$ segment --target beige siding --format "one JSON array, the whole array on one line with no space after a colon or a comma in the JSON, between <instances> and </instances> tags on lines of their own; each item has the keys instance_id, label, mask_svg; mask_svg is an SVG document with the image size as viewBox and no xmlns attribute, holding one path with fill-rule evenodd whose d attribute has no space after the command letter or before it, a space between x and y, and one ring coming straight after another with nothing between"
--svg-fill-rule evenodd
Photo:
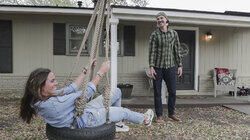
<instances>
[{"instance_id":1,"label":"beige siding","mask_svg":"<svg viewBox=\"0 0 250 140\"><path fill-rule=\"evenodd\" d=\"M13 22L13 55L14 73L18 75L27 74L29 73L29 71L35 68L40 67L45 67L52 68L53 63L52 59L53 55L53 51L51 47L52 41L52 33L53 29L49 23L40 21L32 20L28 20L28 19L24 21L18 21L18 20Z\"/></svg>"},{"instance_id":2,"label":"beige siding","mask_svg":"<svg viewBox=\"0 0 250 140\"><path fill-rule=\"evenodd\" d=\"M135 25L136 27L135 57L131 56L127 57L125 56L121 57L118 57L118 83L129 83L134 85L134 87L132 95L135 96L153 96L151 95L153 94L148 92L148 86L149 86L146 79L145 70L148 66L148 57L149 37L154 28L152 28L152 24L149 23L145 24L141 24L141 22L129 22L131 23L121 21L119 24L122 25Z\"/></svg>"},{"instance_id":3,"label":"beige siding","mask_svg":"<svg viewBox=\"0 0 250 140\"><path fill-rule=\"evenodd\" d=\"M127 57L126 56L120 57L118 57L118 73L143 73L145 68L148 67L148 55L149 39L150 33L151 33L153 29L149 26L151 24L144 24L132 22L133 23L124 22L118 23L124 25L135 25L136 27L136 32L135 53L135 57L131 56Z\"/></svg>"},{"instance_id":4,"label":"beige siding","mask_svg":"<svg viewBox=\"0 0 250 140\"><path fill-rule=\"evenodd\" d=\"M36 16L28 16L18 15L8 16L4 15L6 16L1 16L3 20L4 19L12 20L13 30L13 74L9 74L11 75L20 76L26 75L33 69L39 67L47 67L51 68L53 64L52 58L52 56L53 58L51 45L53 36L52 37L53 30L52 26L45 20L40 20L40 18Z\"/></svg>"},{"instance_id":5,"label":"beige siding","mask_svg":"<svg viewBox=\"0 0 250 140\"><path fill-rule=\"evenodd\" d=\"M53 56L53 23L57 22L70 23L85 23L87 26L89 18L77 16L56 16L22 15L10 15L8 16L4 15L0 15L1 19L12 20L13 28L13 74L6 74L13 76L21 76L25 75L27 76L30 72L36 68L40 67L44 67L52 69L56 74L60 75L64 75L70 71L72 67L72 63L75 57L69 56ZM86 63L87 57L81 57L80 65ZM6 75L5 73L0 75Z\"/></svg>"},{"instance_id":6,"label":"beige siding","mask_svg":"<svg viewBox=\"0 0 250 140\"><path fill-rule=\"evenodd\" d=\"M240 76L249 76L250 74L250 70L249 72L250 65L248 65L250 60L248 56L250 49L249 50L250 39L249 41L250 35L250 29L244 28L245 29L231 28L208 28L211 29L214 37L210 42L206 42L204 39L204 34L208 29L204 28L200 28L200 63L199 74L202 75L209 75L212 68L216 67L220 67L233 68L238 70Z\"/></svg>"},{"instance_id":7,"label":"beige siding","mask_svg":"<svg viewBox=\"0 0 250 140\"><path fill-rule=\"evenodd\" d=\"M3 80L5 85L11 82L12 86L16 84L12 81L18 81L18 79L24 79L30 72L32 70L38 67L46 67L51 69L58 76L60 82L64 79L63 76L66 76L72 68L73 62L76 58L72 56L53 55L53 22L72 23L88 23L90 17L76 16L61 16L17 15L4 15L0 14L0 19L8 19L12 20L13 26L13 66L14 70L13 74L0 74L0 78ZM199 26L199 33L199 91L212 91L213 87L211 77L213 68L218 67L234 68L238 70L238 74L240 78L240 84L250 86L250 57L248 57L250 50L249 46L250 42L250 28L212 27ZM118 56L118 82L129 83L134 85L133 96L146 96L151 95L147 89L148 85L145 76L145 68L148 67L148 46L150 33L155 29L155 23L149 22L130 22L120 21L119 25L136 25L136 33L135 52L136 56L132 57ZM81 57L81 58L76 71L73 75L75 76L88 61L88 56ZM209 42L204 41L204 33L210 30L215 37ZM99 58L99 62L103 61L103 57ZM7 90L7 86L1 85L1 87L6 87ZM17 84L20 88L22 84Z\"/></svg>"},{"instance_id":8,"label":"beige siding","mask_svg":"<svg viewBox=\"0 0 250 140\"><path fill-rule=\"evenodd\" d=\"M212 70L213 68L218 67L229 68L238 70L239 81L239 85L243 85L250 86L250 81L245 79L250 79L250 57L247 56L250 52L249 46L250 42L250 28L238 28L212 27L210 28L200 27L200 57L199 61L201 62L199 63L200 89L202 91L212 91L212 80L211 82ZM210 29L214 37L209 43L204 40L204 33ZM208 84L205 85L206 81L211 81L206 83Z\"/></svg>"},{"instance_id":9,"label":"beige siding","mask_svg":"<svg viewBox=\"0 0 250 140\"><path fill-rule=\"evenodd\" d=\"M74 56L54 56L54 71L58 76L61 75L59 76L64 76L68 75L68 74L73 68L73 62L75 61L76 57ZM85 67L85 66L89 61L88 57L81 57L76 68L76 71L72 74L75 75L80 72L83 67Z\"/></svg>"},{"instance_id":10,"label":"beige siding","mask_svg":"<svg viewBox=\"0 0 250 140\"><path fill-rule=\"evenodd\" d=\"M213 85L211 77L212 75L212 69L216 67L221 67L234 69L238 69L239 81L239 85L243 85L250 86L250 71L248 70L250 66L248 54L250 51L248 44L250 44L250 29L246 28L216 27L209 27L209 28L200 26L199 29L199 74L199 91L202 92L207 91L210 95L213 89ZM126 74L130 75L138 73L137 79L139 78L143 81L144 68L148 67L148 39L150 34L154 29L154 25L150 24L142 25L138 23L139 27L136 23L136 57L119 57L118 62L118 71L120 74ZM214 38L210 42L206 42L204 38L204 33L210 30L213 34ZM148 93L144 91L138 91L134 94L139 95L147 95ZM142 84L147 85L146 80ZM131 80L127 79L127 82L132 82ZM123 79L119 81L124 81ZM139 83L137 84L139 88Z\"/></svg>"},{"instance_id":11,"label":"beige siding","mask_svg":"<svg viewBox=\"0 0 250 140\"><path fill-rule=\"evenodd\" d=\"M71 70L72 70L73 64L76 58L75 56L58 55L54 55L54 61L53 59L54 65L53 64L54 72L59 76L64 76L68 75ZM79 16L55 16L54 15L53 20L50 21L53 23L81 23L87 25L88 25L89 19L90 19L89 17ZM84 66L89 62L89 57L87 56L81 56L77 66L76 69L76 71L72 74L75 76L79 73ZM99 60L99 62L102 62L104 60L101 60L102 58L101 58L97 60ZM53 49L53 45L52 43L52 47Z\"/></svg>"}]
</instances>

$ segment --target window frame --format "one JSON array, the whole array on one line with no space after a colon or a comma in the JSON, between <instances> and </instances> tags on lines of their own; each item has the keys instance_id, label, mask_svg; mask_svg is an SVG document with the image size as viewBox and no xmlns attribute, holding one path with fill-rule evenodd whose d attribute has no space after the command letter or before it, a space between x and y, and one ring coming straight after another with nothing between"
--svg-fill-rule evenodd
<instances>
[{"instance_id":1,"label":"window frame","mask_svg":"<svg viewBox=\"0 0 250 140\"><path fill-rule=\"evenodd\" d=\"M124 56L124 25L122 25L118 26L117 34L118 32L117 36L117 40L119 47L118 45L118 50L117 55L121 57Z\"/></svg>"},{"instance_id":2,"label":"window frame","mask_svg":"<svg viewBox=\"0 0 250 140\"><path fill-rule=\"evenodd\" d=\"M73 25L86 27L86 31L87 29L88 24L84 23L66 23L66 56L76 56L78 53L78 51L75 52L71 50L70 45L70 40L78 40L82 43L83 38L80 39L71 37L70 25L71 26ZM87 51L82 50L81 55L82 56L89 56L90 54L90 50L92 39L92 29L90 32L86 43L88 44L84 46L88 46Z\"/></svg>"},{"instance_id":3,"label":"window frame","mask_svg":"<svg viewBox=\"0 0 250 140\"><path fill-rule=\"evenodd\" d=\"M123 30L124 25L119 25L117 29L117 37L118 47L117 56L119 57L123 57L124 55L124 42L123 35L124 31ZM99 55L100 57L104 57L105 55L105 49L100 43ZM104 36L102 35L101 39L102 41L105 40ZM110 55L110 49L109 51L109 57ZM110 36L111 38L111 34L110 32ZM110 46L111 48L111 43ZM111 42L111 39L110 40Z\"/></svg>"},{"instance_id":4,"label":"window frame","mask_svg":"<svg viewBox=\"0 0 250 140\"><path fill-rule=\"evenodd\" d=\"M125 50L126 45L125 47L125 33L124 35L125 31L125 27L133 26L136 30L136 25L132 24L118 24L121 26L118 26L118 28L120 31L118 33L117 40L119 43L119 49L118 51L120 51L120 55L119 52L118 52L118 56L123 57L135 57L136 55L136 53L134 52L135 53L132 55L127 55L126 52L127 47ZM134 37L134 51L135 51L136 51L136 34Z\"/></svg>"}]
</instances>

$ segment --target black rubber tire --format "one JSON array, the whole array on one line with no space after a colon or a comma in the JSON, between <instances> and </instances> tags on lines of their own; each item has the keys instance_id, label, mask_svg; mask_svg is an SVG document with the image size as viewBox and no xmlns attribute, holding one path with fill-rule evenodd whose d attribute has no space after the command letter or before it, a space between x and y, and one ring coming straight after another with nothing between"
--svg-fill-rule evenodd
<instances>
[{"instance_id":1,"label":"black rubber tire","mask_svg":"<svg viewBox=\"0 0 250 140\"><path fill-rule=\"evenodd\" d=\"M46 134L48 139L51 140L113 140L115 135L115 123L108 123L110 124L105 124L101 126L97 127L88 128L78 129L63 128L59 128L53 127L48 124L46 124Z\"/></svg>"}]
</instances>

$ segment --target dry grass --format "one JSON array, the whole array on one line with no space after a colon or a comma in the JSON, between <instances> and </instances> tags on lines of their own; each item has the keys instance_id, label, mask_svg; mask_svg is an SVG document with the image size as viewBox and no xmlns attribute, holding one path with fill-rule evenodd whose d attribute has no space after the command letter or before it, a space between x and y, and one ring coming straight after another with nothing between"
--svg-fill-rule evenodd
<instances>
[{"instance_id":1,"label":"dry grass","mask_svg":"<svg viewBox=\"0 0 250 140\"><path fill-rule=\"evenodd\" d=\"M242 113L226 108L218 106L219 107L197 108L176 108L176 114L184 121L181 123L177 123L172 121L165 117L166 124L161 124L161 125L154 123L149 127L146 127L142 125L133 124L128 122L124 122L130 127L130 132L120 133L116 133L116 139L137 139L141 140L150 139L213 139L243 139L247 140L250 139L250 117ZM14 139L18 140L25 139L46 139L45 128L45 124L40 116L35 117L31 124L25 124L18 118L20 101L21 95L15 94L0 94L0 140L10 139ZM130 108L133 110L140 112L145 112L146 108L140 109Z\"/></svg>"}]
</instances>

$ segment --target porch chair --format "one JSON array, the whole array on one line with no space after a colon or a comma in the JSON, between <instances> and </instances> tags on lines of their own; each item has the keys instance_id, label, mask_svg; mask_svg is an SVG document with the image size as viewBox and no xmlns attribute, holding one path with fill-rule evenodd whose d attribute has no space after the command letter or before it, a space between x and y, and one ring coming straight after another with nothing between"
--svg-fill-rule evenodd
<instances>
[{"instance_id":1,"label":"porch chair","mask_svg":"<svg viewBox=\"0 0 250 140\"><path fill-rule=\"evenodd\" d=\"M229 69L228 72L232 74L233 74L232 81L233 81L232 84L227 84L229 85L225 84L226 85L222 84L219 84L219 81L217 81L217 70L215 69L213 69L214 77L213 75L214 87L214 97L216 97L216 92L217 90L224 91L232 91L234 92L234 96L236 99L237 93L237 82L238 80L236 72L237 74L237 70L235 69Z\"/></svg>"}]
</instances>

